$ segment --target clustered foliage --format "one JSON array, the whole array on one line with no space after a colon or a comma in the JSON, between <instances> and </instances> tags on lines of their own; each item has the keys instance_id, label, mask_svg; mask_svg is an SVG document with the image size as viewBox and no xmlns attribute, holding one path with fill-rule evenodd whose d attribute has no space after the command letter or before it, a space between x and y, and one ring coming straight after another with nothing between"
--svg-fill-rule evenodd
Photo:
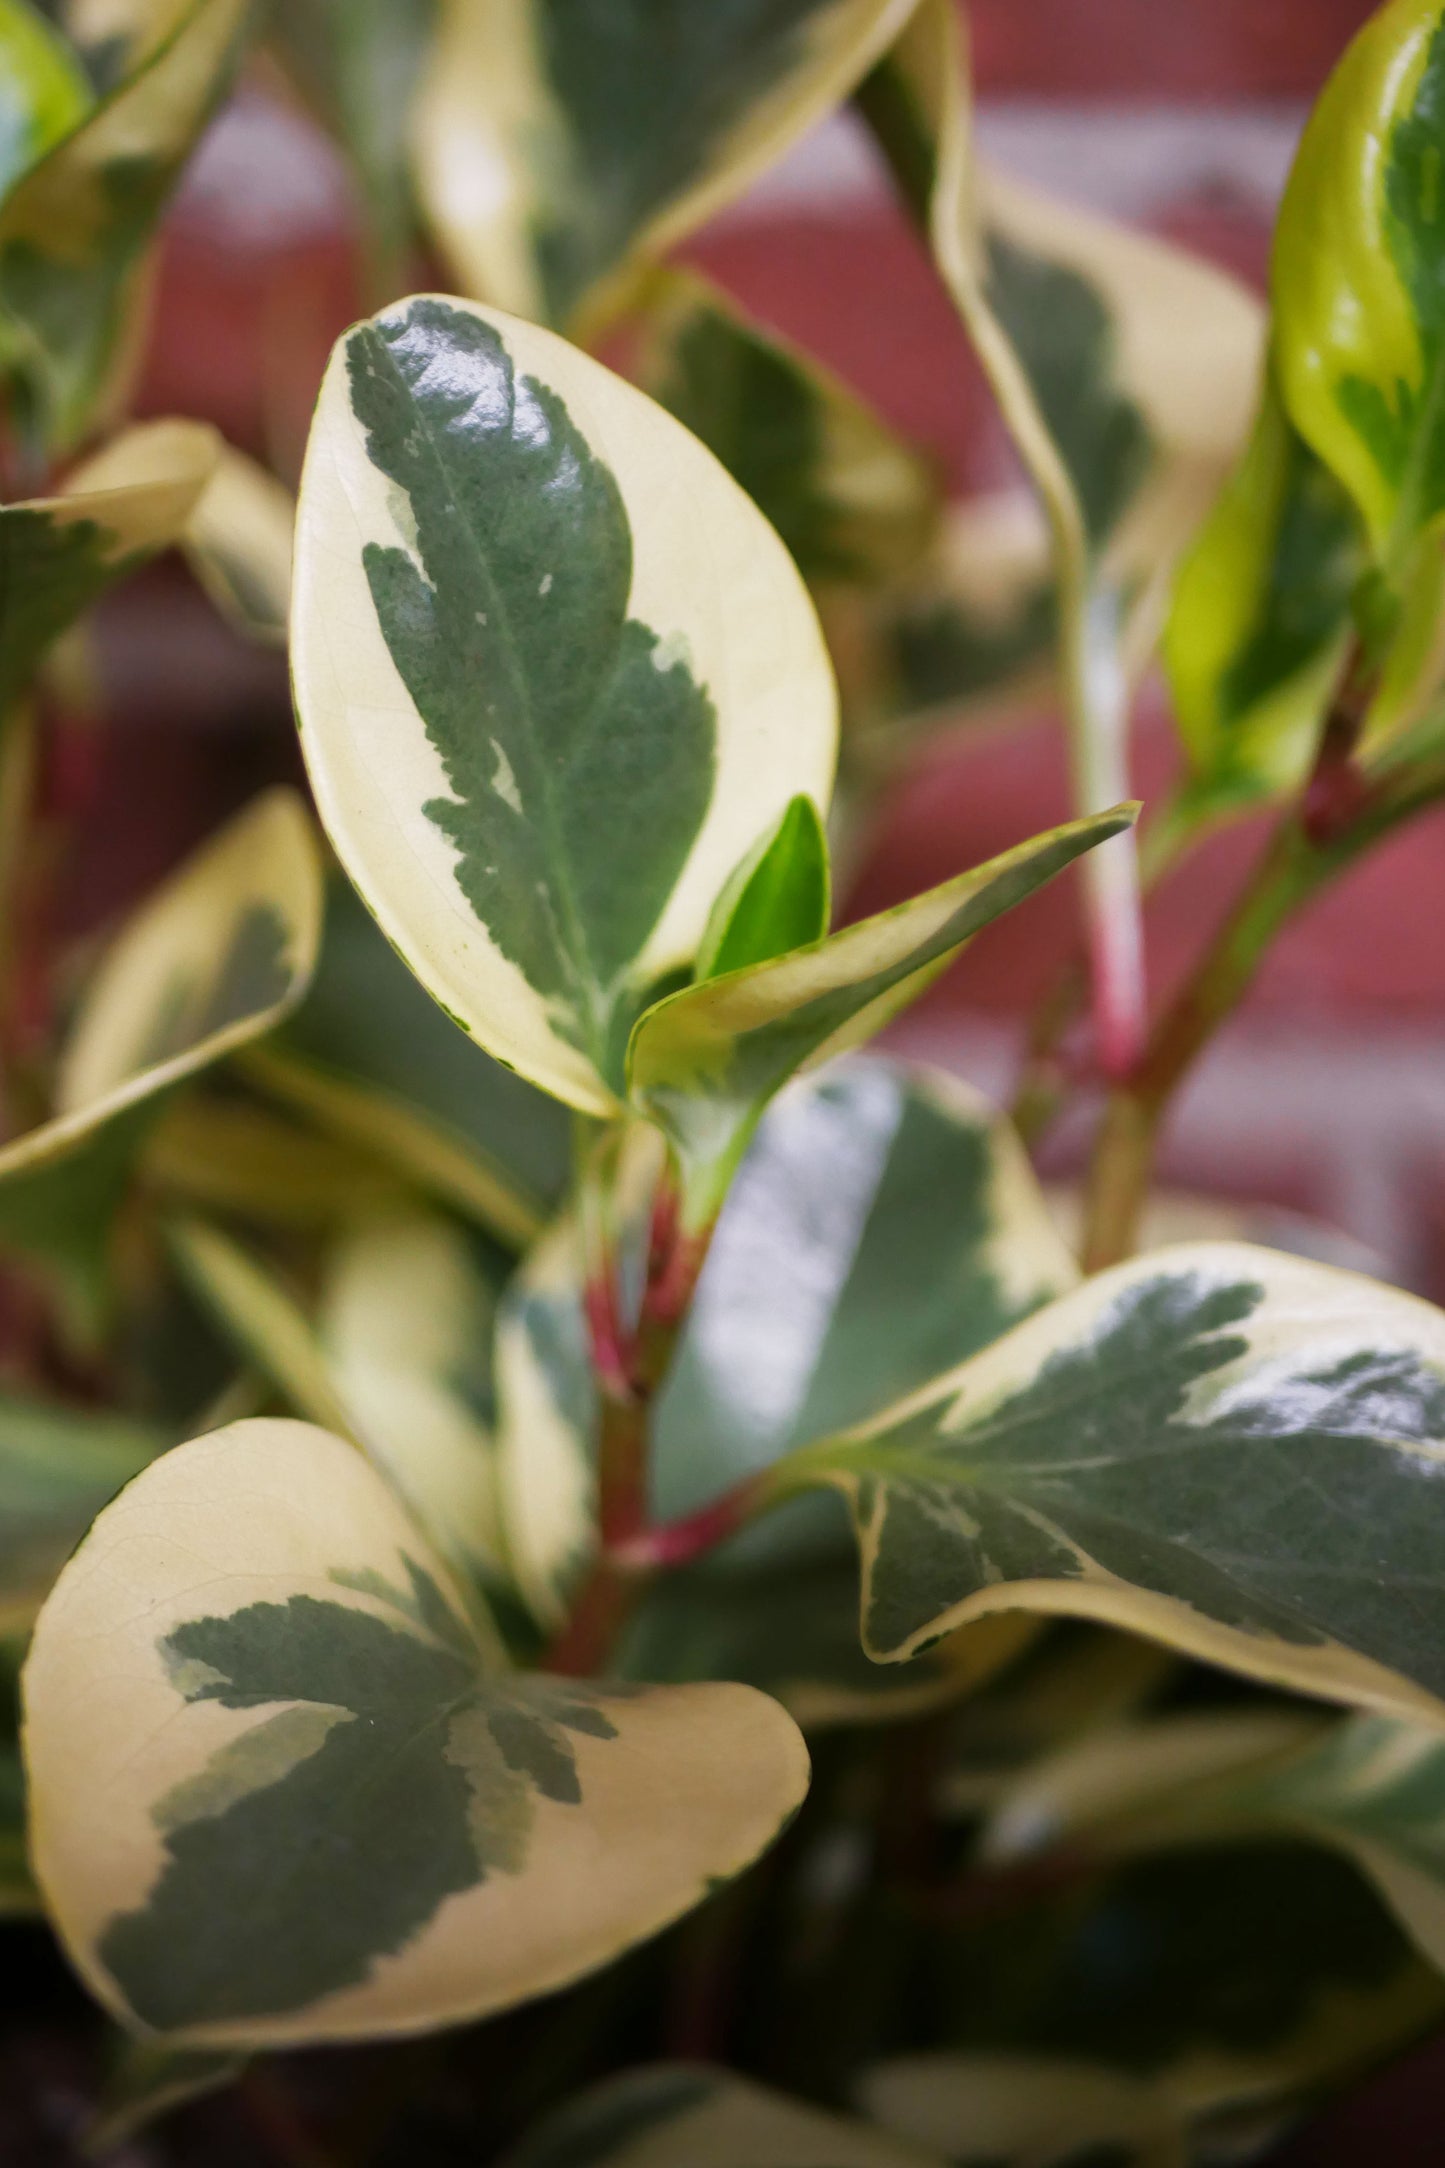
<instances>
[{"instance_id":1,"label":"clustered foliage","mask_svg":"<svg viewBox=\"0 0 1445 2168\"><path fill-rule=\"evenodd\" d=\"M22 1324L0 1402L0 1611L12 1696L0 1882L10 1912L42 1912L118 2032L98 2149L189 2097L238 2083L276 2124L274 2049L487 2023L465 2037L484 2086L465 2157L547 2164L1135 2164L1230 2161L1445 2016L1445 1316L1405 1292L1232 1237L1158 1248L1146 1211L1154 1137L1178 1082L1292 912L1445 788L1445 8L1389 0L1346 53L1307 129L1284 200L1268 311L1211 268L979 169L952 0L289 0L272 15L234 0L0 0L0 359L10 500L0 507L0 1027L7 1061L0 1250ZM95 600L174 547L251 637L287 641L314 812L286 788L248 806L114 933L53 1045L16 1031L20 984L75 985L24 905L57 850L33 781L59 684L73 682ZM299 498L195 421L123 422L154 227L198 134L259 53L339 138L364 203L377 312L341 339L320 388ZM1017 490L945 509L926 461L840 384L668 254L832 106L851 97L929 243L1018 446ZM927 734L1006 715L1045 692L1067 728L1076 817L880 915L834 928L831 861ZM1036 1024L1011 1120L950 1078L863 1048L975 935L1077 864L1082 957ZM1265 808L1274 835L1174 1008L1147 1013L1140 899L1210 831ZM1135 834L1126 763L1131 690L1162 652L1186 778ZM1100 1110L1076 1256L1028 1152L1079 1095ZM405 2158L434 2065L413 2063L345 2159ZM453 290L407 297L425 244Z\"/></svg>"}]
</instances>

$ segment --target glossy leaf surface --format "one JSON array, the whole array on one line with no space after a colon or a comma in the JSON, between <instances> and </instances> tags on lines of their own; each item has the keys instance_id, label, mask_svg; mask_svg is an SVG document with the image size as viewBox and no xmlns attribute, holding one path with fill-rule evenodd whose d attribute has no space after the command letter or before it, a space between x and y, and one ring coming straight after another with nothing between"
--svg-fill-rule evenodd
<instances>
[{"instance_id":1,"label":"glossy leaf surface","mask_svg":"<svg viewBox=\"0 0 1445 2168\"><path fill-rule=\"evenodd\" d=\"M1445 1691L1435 1607L1445 1607L1430 1506L1445 1434L1445 1319L1429 1305L1366 1280L1243 1245L1219 1243L1162 1251L1099 1276L873 1425L792 1457L776 1472L784 1491L819 1477L843 1489L855 1516L864 1567L864 1645L881 1660L904 1658L946 1628L995 1609L1021 1607L1105 1619L1251 1676L1349 1702L1437 1717Z\"/></svg>"},{"instance_id":2,"label":"glossy leaf surface","mask_svg":"<svg viewBox=\"0 0 1445 2168\"><path fill-rule=\"evenodd\" d=\"M661 409L580 352L535 327L434 297L406 301L347 335L328 369L307 463L300 510L293 664L304 749L328 832L365 900L426 985L486 1049L560 1097L596 1113L615 1108L626 1032L655 981L691 961L719 886L758 836L800 792L826 803L834 760L835 700L829 667L807 594L775 535L721 467Z\"/></svg>"},{"instance_id":3,"label":"glossy leaf surface","mask_svg":"<svg viewBox=\"0 0 1445 2168\"><path fill-rule=\"evenodd\" d=\"M9 379L26 434L53 453L67 450L86 434L126 366L147 243L187 156L230 81L249 14L247 0L195 0L160 41L143 52L132 73L124 78L20 180L0 207L0 368Z\"/></svg>"},{"instance_id":4,"label":"glossy leaf surface","mask_svg":"<svg viewBox=\"0 0 1445 2168\"><path fill-rule=\"evenodd\" d=\"M666 0L531 0L503 9L442 0L440 34L418 108L414 133L419 187L442 248L465 290L499 307L564 326L636 257L661 251L721 209L849 91L905 23L915 0L720 0L679 11Z\"/></svg>"},{"instance_id":5,"label":"glossy leaf surface","mask_svg":"<svg viewBox=\"0 0 1445 2168\"><path fill-rule=\"evenodd\" d=\"M136 913L101 962L61 1057L53 1118L0 1148L0 1248L35 1262L53 1278L77 1329L94 1331L106 1304L105 1261L111 1227L147 1134L170 1088L270 1029L301 998L313 967L320 933L321 875L311 824L293 792L277 789L258 800L201 850Z\"/></svg>"},{"instance_id":6,"label":"glossy leaf surface","mask_svg":"<svg viewBox=\"0 0 1445 2168\"><path fill-rule=\"evenodd\" d=\"M242 1423L167 1454L101 1516L43 1610L25 1667L25 1733L37 1872L67 1947L98 1995L129 2022L200 2045L404 2032L480 2014L560 1985L656 1930L757 1854L797 1806L807 1781L807 1759L794 1727L775 1705L747 1689L723 1686L641 1691L505 1672L487 1633L376 1473L342 1441L302 1425Z\"/></svg>"},{"instance_id":7,"label":"glossy leaf surface","mask_svg":"<svg viewBox=\"0 0 1445 2168\"><path fill-rule=\"evenodd\" d=\"M750 1132L767 1103L798 1069L866 1040L919 994L972 937L1102 841L1130 827L1136 808L1123 807L1048 831L956 878L799 951L682 990L646 1012L634 1033L627 1060L633 1100L673 1139L684 1169L684 1212L699 1226L713 1216Z\"/></svg>"}]
</instances>

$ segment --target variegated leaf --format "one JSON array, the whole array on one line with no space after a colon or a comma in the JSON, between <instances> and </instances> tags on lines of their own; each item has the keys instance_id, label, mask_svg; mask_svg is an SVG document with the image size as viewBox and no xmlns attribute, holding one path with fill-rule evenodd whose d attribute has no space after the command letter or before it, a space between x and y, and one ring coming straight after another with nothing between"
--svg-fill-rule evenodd
<instances>
[{"instance_id":1,"label":"variegated leaf","mask_svg":"<svg viewBox=\"0 0 1445 2168\"><path fill-rule=\"evenodd\" d=\"M222 445L214 473L190 517L181 540L194 571L214 603L238 630L265 645L285 645L289 612L295 506L290 491L266 469L229 445Z\"/></svg>"},{"instance_id":2,"label":"variegated leaf","mask_svg":"<svg viewBox=\"0 0 1445 2168\"><path fill-rule=\"evenodd\" d=\"M721 291L692 271L662 266L651 273L639 299L641 338L632 369L637 381L709 447L765 513L809 582L865 582L892 578L916 566L939 516L939 484L929 465L837 378L789 342L751 321Z\"/></svg>"},{"instance_id":3,"label":"variegated leaf","mask_svg":"<svg viewBox=\"0 0 1445 2168\"><path fill-rule=\"evenodd\" d=\"M505 2168L683 2168L809 2168L944 2168L940 2158L880 2129L824 2111L725 2072L698 2065L675 2063L636 2070L593 2089L554 2113L506 2157Z\"/></svg>"},{"instance_id":4,"label":"variegated leaf","mask_svg":"<svg viewBox=\"0 0 1445 2168\"><path fill-rule=\"evenodd\" d=\"M1040 711L1053 696L1056 674L1057 614L1047 525L1032 493L1016 487L950 505L932 551L882 620L886 698L893 715L893 731L882 730L883 740L933 727Z\"/></svg>"},{"instance_id":5,"label":"variegated leaf","mask_svg":"<svg viewBox=\"0 0 1445 2168\"><path fill-rule=\"evenodd\" d=\"M1013 2055L958 2055L941 2052L898 2057L867 2072L860 2087L860 2103L877 2122L918 2145L934 2148L957 2168L1135 2168L1186 2168L1185 2132L1176 2108L1158 2088L1095 2063Z\"/></svg>"},{"instance_id":6,"label":"variegated leaf","mask_svg":"<svg viewBox=\"0 0 1445 2168\"><path fill-rule=\"evenodd\" d=\"M67 450L86 434L116 391L130 359L147 243L188 154L229 83L244 37L250 0L194 0L157 42L144 47L134 67L22 177L0 207L0 371L9 382L17 417L26 435L53 453Z\"/></svg>"},{"instance_id":7,"label":"variegated leaf","mask_svg":"<svg viewBox=\"0 0 1445 2168\"><path fill-rule=\"evenodd\" d=\"M189 861L130 921L103 959L85 996L60 1064L53 1118L0 1148L0 1249L31 1261L54 1279L76 1330L95 1331L108 1301L104 1267L110 1231L143 1142L170 1088L268 1030L301 998L313 967L320 933L321 874L310 822L294 793L278 789L259 799Z\"/></svg>"},{"instance_id":8,"label":"variegated leaf","mask_svg":"<svg viewBox=\"0 0 1445 2168\"><path fill-rule=\"evenodd\" d=\"M441 0L440 32L414 120L416 169L423 203L453 273L468 292L499 307L564 326L597 308L599 287L616 287L629 265L671 245L730 201L850 90L899 32L915 0L724 0L680 12L666 0L610 0L581 7L536 0L501 8Z\"/></svg>"},{"instance_id":9,"label":"variegated leaf","mask_svg":"<svg viewBox=\"0 0 1445 2168\"><path fill-rule=\"evenodd\" d=\"M4 584L0 610L0 715L4 715L28 685L48 646L113 584L179 540L215 473L219 442L210 427L190 421L159 421L131 427L73 473L59 495L0 506L0 555Z\"/></svg>"},{"instance_id":10,"label":"variegated leaf","mask_svg":"<svg viewBox=\"0 0 1445 2168\"><path fill-rule=\"evenodd\" d=\"M60 1568L98 1511L170 1441L158 1427L117 1415L9 1392L0 1397L0 1634L24 1634Z\"/></svg>"},{"instance_id":11,"label":"variegated leaf","mask_svg":"<svg viewBox=\"0 0 1445 2168\"><path fill-rule=\"evenodd\" d=\"M789 1718L751 1689L717 1685L648 1691L517 1674L501 1668L493 1637L374 1471L342 1441L303 1425L253 1421L168 1453L102 1514L41 1612L23 1680L35 1867L51 1914L89 1985L128 2025L200 2047L415 2031L482 2014L562 1985L655 1931L753 1859L797 1806L807 1782L807 1756Z\"/></svg>"},{"instance_id":12,"label":"variegated leaf","mask_svg":"<svg viewBox=\"0 0 1445 2168\"><path fill-rule=\"evenodd\" d=\"M781 1096L764 1121L727 1200L674 1363L655 1410L653 1463L654 1509L666 1518L690 1510L819 1433L862 1420L1075 1284L1076 1268L1050 1223L1017 1139L984 1102L951 1079L872 1056L843 1064ZM591 1539L593 1391L582 1311L582 1277L576 1233L565 1223L533 1253L503 1299L496 1344L507 1534L523 1581L549 1614ZM787 1565L804 1549L836 1555L837 1519L793 1510ZM777 1555L781 1518L746 1537L750 1557Z\"/></svg>"},{"instance_id":13,"label":"variegated leaf","mask_svg":"<svg viewBox=\"0 0 1445 2168\"><path fill-rule=\"evenodd\" d=\"M1180 567L1163 646L1176 717L1189 760L1190 780L1175 817L1188 826L1300 787L1309 773L1351 635L1351 598L1364 566L1363 532L1353 506L1331 472L1293 428L1281 403L1272 365L1266 374L1253 439Z\"/></svg>"},{"instance_id":14,"label":"variegated leaf","mask_svg":"<svg viewBox=\"0 0 1445 2168\"><path fill-rule=\"evenodd\" d=\"M1445 368L1445 315L1439 269L1445 238L1445 208L1437 184L1441 101L1445 94L1445 12L1436 0L1395 0L1375 13L1348 49L1309 120L1281 206L1274 262L1274 306L1281 387L1294 424L1359 505L1379 559L1393 575L1402 571L1422 532L1445 511L1445 442L1440 415Z\"/></svg>"},{"instance_id":15,"label":"variegated leaf","mask_svg":"<svg viewBox=\"0 0 1445 2168\"><path fill-rule=\"evenodd\" d=\"M1077 812L1092 813L1128 795L1127 710L1121 623L1131 610L1155 621L1162 610L1169 569L1248 430L1262 342L1262 312L1235 282L1148 237L1109 225L979 169L975 157L954 0L927 0L864 92L866 110L928 230L938 268L962 317L1046 515L1053 545L1057 647ZM1143 1004L1135 847L1126 837L1093 858L1085 874L1100 1035L1106 1064L1127 1063L1135 1050Z\"/></svg>"},{"instance_id":16,"label":"variegated leaf","mask_svg":"<svg viewBox=\"0 0 1445 2168\"><path fill-rule=\"evenodd\" d=\"M27 0L4 0L0 8L0 199L45 152L79 124L92 100L89 83L72 50Z\"/></svg>"},{"instance_id":17,"label":"variegated leaf","mask_svg":"<svg viewBox=\"0 0 1445 2168\"><path fill-rule=\"evenodd\" d=\"M482 1052L421 988L345 880L330 883L320 958L306 1001L280 1032L245 1058L252 1080L351 1147L359 1148L516 1250L533 1241L563 1194L570 1173L570 1125L567 1110Z\"/></svg>"},{"instance_id":18,"label":"variegated leaf","mask_svg":"<svg viewBox=\"0 0 1445 2168\"><path fill-rule=\"evenodd\" d=\"M225 1090L197 1090L171 1099L147 1144L142 1167L147 1186L202 1213L218 1213L266 1227L319 1230L404 1207L412 1192L382 1161L329 1135L302 1125L257 1099L239 1094L228 1076Z\"/></svg>"},{"instance_id":19,"label":"variegated leaf","mask_svg":"<svg viewBox=\"0 0 1445 2168\"><path fill-rule=\"evenodd\" d=\"M1245 1674L1345 1702L1440 1719L1445 1696L1445 1547L1435 1537L1432 1500L1445 1446L1445 1318L1430 1305L1353 1275L1233 1243L1164 1250L1101 1275L872 1424L794 1454L774 1471L779 1495L820 1480L849 1497L862 1549L864 1646L883 1661L907 1657L941 1632L991 1611L1018 1607L1108 1620Z\"/></svg>"},{"instance_id":20,"label":"variegated leaf","mask_svg":"<svg viewBox=\"0 0 1445 2168\"><path fill-rule=\"evenodd\" d=\"M324 382L301 494L292 659L303 742L324 823L363 897L424 983L489 1052L584 1111L616 1111L627 1031L657 982L691 962L721 883L796 794L826 804L836 746L835 694L817 623L797 573L768 524L707 452L647 397L547 331L438 297L402 302L342 340Z\"/></svg>"},{"instance_id":21,"label":"variegated leaf","mask_svg":"<svg viewBox=\"0 0 1445 2168\"><path fill-rule=\"evenodd\" d=\"M939 972L976 934L1099 844L1131 827L1138 806L1126 805L1046 832L929 891L799 950L686 988L648 1009L635 1029L628 1052L629 1089L634 1102L669 1136L681 1160L684 1224L697 1230L714 1218L746 1144L766 1104L797 1071L865 1041L930 985Z\"/></svg>"},{"instance_id":22,"label":"variegated leaf","mask_svg":"<svg viewBox=\"0 0 1445 2168\"><path fill-rule=\"evenodd\" d=\"M282 1394L294 1412L355 1441L397 1490L440 1551L471 1576L496 1580L502 1571L491 1426L490 1350L495 1290L462 1230L438 1214L421 1213L404 1201L357 1219L335 1239L323 1258L319 1298L305 1300L267 1257L202 1220L181 1220L169 1230L177 1263L200 1303L243 1357Z\"/></svg>"}]
</instances>

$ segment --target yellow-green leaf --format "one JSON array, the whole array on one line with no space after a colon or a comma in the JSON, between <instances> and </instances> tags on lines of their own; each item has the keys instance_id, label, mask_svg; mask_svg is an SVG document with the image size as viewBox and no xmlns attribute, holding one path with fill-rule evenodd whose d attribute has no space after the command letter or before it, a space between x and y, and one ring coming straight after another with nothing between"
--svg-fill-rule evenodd
<instances>
[{"instance_id":1,"label":"yellow-green leaf","mask_svg":"<svg viewBox=\"0 0 1445 2168\"><path fill-rule=\"evenodd\" d=\"M244 37L250 0L195 0L158 42L142 50L137 65L20 179L0 208L0 371L8 381L24 433L53 453L67 450L88 432L117 391L131 356L148 240L188 154L229 83Z\"/></svg>"},{"instance_id":2,"label":"yellow-green leaf","mask_svg":"<svg viewBox=\"0 0 1445 2168\"><path fill-rule=\"evenodd\" d=\"M202 1306L263 1376L270 1378L297 1411L323 1427L354 1437L351 1419L309 1321L295 1295L244 1246L219 1229L197 1218L175 1221L168 1230L171 1248L181 1273Z\"/></svg>"},{"instance_id":3,"label":"yellow-green leaf","mask_svg":"<svg viewBox=\"0 0 1445 2168\"><path fill-rule=\"evenodd\" d=\"M480 2015L559 1986L654 1932L750 1861L798 1806L808 1759L792 1722L762 1695L730 1685L640 1690L512 1673L380 1477L341 1440L299 1424L251 1421L179 1448L153 1465L99 1518L40 1615L22 1683L36 1874L67 1949L98 1996L130 2026L209 2046L411 2032Z\"/></svg>"},{"instance_id":4,"label":"yellow-green leaf","mask_svg":"<svg viewBox=\"0 0 1445 2168\"><path fill-rule=\"evenodd\" d=\"M711 449L771 521L807 580L858 583L888 579L915 568L937 525L940 484L926 462L840 381L800 349L750 320L723 293L695 273L670 266L653 270L640 298L640 338L632 369L637 381Z\"/></svg>"},{"instance_id":5,"label":"yellow-green leaf","mask_svg":"<svg viewBox=\"0 0 1445 2168\"><path fill-rule=\"evenodd\" d=\"M113 584L180 539L214 475L220 442L212 429L201 423L173 420L133 426L72 473L59 495L0 506L0 716L26 688L48 646Z\"/></svg>"},{"instance_id":6,"label":"yellow-green leaf","mask_svg":"<svg viewBox=\"0 0 1445 2168\"><path fill-rule=\"evenodd\" d=\"M61 1058L53 1118L0 1148L0 1249L32 1262L54 1279L75 1330L94 1334L109 1300L105 1264L112 1222L129 1185L137 1155L170 1089L269 1029L302 997L314 964L320 931L321 873L312 828L297 796L278 789L259 799L202 849L140 909L100 962Z\"/></svg>"},{"instance_id":7,"label":"yellow-green leaf","mask_svg":"<svg viewBox=\"0 0 1445 2168\"><path fill-rule=\"evenodd\" d=\"M56 142L78 125L91 101L90 86L71 48L27 0L4 0L0 8L0 197Z\"/></svg>"},{"instance_id":8,"label":"yellow-green leaf","mask_svg":"<svg viewBox=\"0 0 1445 2168\"><path fill-rule=\"evenodd\" d=\"M831 785L837 723L832 677L807 592L773 531L709 453L642 394L548 332L474 307L427 296L399 304L346 336L327 370L302 486L292 664L304 747L324 823L362 896L427 988L489 1052L586 1112L616 1111L627 1031L657 981L692 961L718 889L756 836L801 792L823 806Z\"/></svg>"},{"instance_id":9,"label":"yellow-green leaf","mask_svg":"<svg viewBox=\"0 0 1445 2168\"><path fill-rule=\"evenodd\" d=\"M464 289L498 307L565 326L640 257L659 253L724 207L848 92L902 29L915 0L785 0L761 9L751 0L721 0L680 11L667 0L610 0L580 7L565 0L521 0L504 8L441 0L440 30L415 113L413 137L421 198L444 254Z\"/></svg>"},{"instance_id":10,"label":"yellow-green leaf","mask_svg":"<svg viewBox=\"0 0 1445 2168\"><path fill-rule=\"evenodd\" d=\"M820 1480L842 1489L854 1513L863 1561L863 1640L875 1658L903 1659L949 1628L994 1610L1020 1608L1107 1620L1236 1671L1327 1698L1439 1721L1445 1702L1445 1570L1433 1538L1433 1490L1445 1452L1445 1316L1422 1301L1350 1274L1241 1244L1206 1243L1158 1252L1100 1275L873 1423L796 1453L773 1473L781 1494Z\"/></svg>"},{"instance_id":11,"label":"yellow-green leaf","mask_svg":"<svg viewBox=\"0 0 1445 2168\"><path fill-rule=\"evenodd\" d=\"M232 447L222 445L215 471L186 525L182 543L199 580L222 613L244 634L268 645L285 645L289 612L295 506L290 492L270 472Z\"/></svg>"},{"instance_id":12,"label":"yellow-green leaf","mask_svg":"<svg viewBox=\"0 0 1445 2168\"><path fill-rule=\"evenodd\" d=\"M714 1217L748 1139L768 1101L799 1070L867 1039L918 995L976 934L1099 843L1131 827L1137 807L1124 806L1046 832L933 889L794 952L686 988L647 1010L634 1032L627 1060L633 1102L670 1136L683 1166L685 1218L698 1228Z\"/></svg>"}]
</instances>

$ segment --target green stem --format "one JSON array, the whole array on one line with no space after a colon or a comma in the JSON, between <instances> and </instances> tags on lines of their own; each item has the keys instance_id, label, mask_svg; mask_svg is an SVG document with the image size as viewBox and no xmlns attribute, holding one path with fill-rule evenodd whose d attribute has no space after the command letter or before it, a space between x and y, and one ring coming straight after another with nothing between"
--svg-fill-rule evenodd
<instances>
[{"instance_id":1,"label":"green stem","mask_svg":"<svg viewBox=\"0 0 1445 2168\"><path fill-rule=\"evenodd\" d=\"M1129 1079L1112 1093L1100 1127L1088 1183L1084 1263L1090 1272L1112 1265L1132 1253L1150 1179L1158 1133L1175 1090L1219 1026L1239 1005L1279 929L1322 889L1384 836L1421 810L1445 797L1445 759L1388 777L1367 798L1347 828L1321 835L1308 807L1284 817L1226 923L1160 1022Z\"/></svg>"}]
</instances>

